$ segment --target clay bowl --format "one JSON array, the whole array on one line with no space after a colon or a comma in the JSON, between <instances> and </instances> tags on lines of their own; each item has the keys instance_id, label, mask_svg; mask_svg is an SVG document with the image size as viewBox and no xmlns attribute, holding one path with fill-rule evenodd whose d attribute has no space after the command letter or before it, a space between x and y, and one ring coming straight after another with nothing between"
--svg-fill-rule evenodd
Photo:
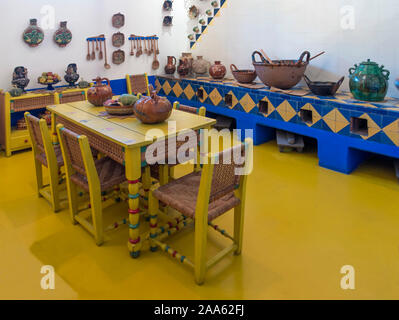
<instances>
[{"instance_id":1,"label":"clay bowl","mask_svg":"<svg viewBox=\"0 0 399 320\"><path fill-rule=\"evenodd\" d=\"M239 70L233 63L230 67L232 73L237 82L245 84L249 84L253 83L257 76L257 74L255 70Z\"/></svg>"},{"instance_id":2,"label":"clay bowl","mask_svg":"<svg viewBox=\"0 0 399 320\"><path fill-rule=\"evenodd\" d=\"M339 88L342 84L345 78L346 77L342 77L338 82L321 82L319 81L313 82L305 75L304 74L304 79L312 93L318 96L334 96Z\"/></svg>"},{"instance_id":3,"label":"clay bowl","mask_svg":"<svg viewBox=\"0 0 399 320\"><path fill-rule=\"evenodd\" d=\"M257 75L264 84L269 87L275 87L279 89L286 90L290 89L299 83L303 76L306 70L310 57L310 53L307 51L303 52L299 60L273 60L271 64L266 60L260 52L255 51L252 56L253 64L255 68ZM255 55L259 55L263 61L257 62L255 59ZM303 60L306 55L306 61Z\"/></svg>"},{"instance_id":4,"label":"clay bowl","mask_svg":"<svg viewBox=\"0 0 399 320\"><path fill-rule=\"evenodd\" d=\"M118 116L131 115L134 113L133 106L125 106L121 104L116 100L107 100L104 104L105 110L106 110L108 114Z\"/></svg>"}]
</instances>

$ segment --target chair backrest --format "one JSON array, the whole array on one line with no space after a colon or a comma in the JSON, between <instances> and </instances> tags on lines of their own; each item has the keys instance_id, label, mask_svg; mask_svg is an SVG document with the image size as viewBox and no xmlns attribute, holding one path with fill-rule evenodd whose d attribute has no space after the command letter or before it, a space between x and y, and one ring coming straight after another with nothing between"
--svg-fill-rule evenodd
<instances>
[{"instance_id":1,"label":"chair backrest","mask_svg":"<svg viewBox=\"0 0 399 320\"><path fill-rule=\"evenodd\" d=\"M150 92L149 85L148 76L145 72L145 74L135 75L128 75L126 76L127 86L129 94L134 94L136 95L140 93L141 94L145 94L150 97Z\"/></svg>"},{"instance_id":2,"label":"chair backrest","mask_svg":"<svg viewBox=\"0 0 399 320\"><path fill-rule=\"evenodd\" d=\"M174 109L190 113L195 114L202 116L205 116L206 114L206 108L204 107L198 108L185 105L181 105L179 102L175 102L173 106Z\"/></svg>"},{"instance_id":3,"label":"chair backrest","mask_svg":"<svg viewBox=\"0 0 399 320\"><path fill-rule=\"evenodd\" d=\"M239 188L242 176L237 173L241 173L236 169L243 169L249 158L249 152L248 143L242 143L242 144L235 146L216 155L213 159L214 162L210 195L210 202L217 200Z\"/></svg>"},{"instance_id":4,"label":"chair backrest","mask_svg":"<svg viewBox=\"0 0 399 320\"><path fill-rule=\"evenodd\" d=\"M61 146L64 157L64 160L68 167L70 166L77 172L83 175L86 175L84 160L83 158L79 141L79 135L59 125L57 129L59 136Z\"/></svg>"},{"instance_id":5,"label":"chair backrest","mask_svg":"<svg viewBox=\"0 0 399 320\"><path fill-rule=\"evenodd\" d=\"M45 149L42 135L40 127L40 119L34 116L27 112L25 114L25 119L31 139L32 144L34 149L41 153L45 153Z\"/></svg>"}]
</instances>

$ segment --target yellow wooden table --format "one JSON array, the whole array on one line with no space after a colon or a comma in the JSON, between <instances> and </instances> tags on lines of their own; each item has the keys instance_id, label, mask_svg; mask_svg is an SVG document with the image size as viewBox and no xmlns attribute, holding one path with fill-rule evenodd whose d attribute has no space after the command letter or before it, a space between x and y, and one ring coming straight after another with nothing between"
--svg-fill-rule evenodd
<instances>
[{"instance_id":1,"label":"yellow wooden table","mask_svg":"<svg viewBox=\"0 0 399 320\"><path fill-rule=\"evenodd\" d=\"M53 127L55 130L55 123L62 123L68 128L79 134L84 134L88 136L90 144L96 149L125 165L126 175L129 185L129 238L128 245L129 251L132 257L137 258L140 254L142 243L140 239L139 215L140 211L139 206L139 182L141 177L142 167L147 165L143 163L141 154L147 146L154 142L154 138L146 135L150 129L158 129L161 134L157 136L159 140L171 138L190 129L195 130L209 128L215 124L216 120L184 112L177 110L173 110L172 114L168 121L163 123L154 125L146 125L141 123L138 119L132 118L123 119L119 118L105 118L100 114L106 110L102 107L95 107L86 101L78 102L57 105L46 107L52 113L53 121ZM149 181L143 181L143 189L150 189ZM168 126L169 121L175 121L175 125Z\"/></svg>"}]
</instances>

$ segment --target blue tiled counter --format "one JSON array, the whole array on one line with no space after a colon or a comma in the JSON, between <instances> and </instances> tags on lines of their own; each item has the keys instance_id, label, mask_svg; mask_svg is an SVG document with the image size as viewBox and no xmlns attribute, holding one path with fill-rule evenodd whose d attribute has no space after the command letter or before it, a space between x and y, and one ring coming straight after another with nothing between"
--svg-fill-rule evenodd
<instances>
[{"instance_id":1,"label":"blue tiled counter","mask_svg":"<svg viewBox=\"0 0 399 320\"><path fill-rule=\"evenodd\" d=\"M340 93L333 97L323 97L310 94L305 96L290 95L283 93L272 92L267 89L249 89L238 86L233 82L226 80L222 82L218 81L190 79L180 79L158 76L155 81L157 89L159 95L167 96L169 100L197 107L204 106L211 112L230 117L236 119L237 129L254 129L254 143L257 145L275 138L275 128L314 138L318 140L318 153L320 166L344 173L351 173L367 156L369 152L383 155L399 159L399 99L388 98L383 103L370 103L354 100L350 93Z\"/></svg>"}]
</instances>

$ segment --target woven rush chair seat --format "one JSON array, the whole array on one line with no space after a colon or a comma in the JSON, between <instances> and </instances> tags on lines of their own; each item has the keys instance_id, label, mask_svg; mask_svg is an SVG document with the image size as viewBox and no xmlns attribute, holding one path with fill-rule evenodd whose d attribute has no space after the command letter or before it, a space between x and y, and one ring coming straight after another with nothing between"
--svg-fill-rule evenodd
<instances>
[{"instance_id":1,"label":"woven rush chair seat","mask_svg":"<svg viewBox=\"0 0 399 320\"><path fill-rule=\"evenodd\" d=\"M125 172L125 168L121 165L113 160L109 158L103 158L94 162L100 181L101 191L106 191L113 187L122 183L126 181ZM76 184L85 190L89 192L89 185L86 176L77 172L72 175L70 179Z\"/></svg>"},{"instance_id":2,"label":"woven rush chair seat","mask_svg":"<svg viewBox=\"0 0 399 320\"><path fill-rule=\"evenodd\" d=\"M153 192L154 196L160 201L186 215L193 219L195 218L195 213L198 193L200 185L201 176L201 172L194 172L171 182L166 185L162 186ZM231 192L210 203L208 209L208 221L212 221L224 213L234 208L240 204L240 200L236 198L233 190Z\"/></svg>"},{"instance_id":3,"label":"woven rush chair seat","mask_svg":"<svg viewBox=\"0 0 399 320\"><path fill-rule=\"evenodd\" d=\"M58 167L62 167L64 165L64 161L62 156L62 152L60 147L61 146L57 145L55 146L54 147L54 151L56 156L57 162ZM36 155L36 159L42 163L45 167L49 167L48 166L47 158L45 152L43 152Z\"/></svg>"}]
</instances>

